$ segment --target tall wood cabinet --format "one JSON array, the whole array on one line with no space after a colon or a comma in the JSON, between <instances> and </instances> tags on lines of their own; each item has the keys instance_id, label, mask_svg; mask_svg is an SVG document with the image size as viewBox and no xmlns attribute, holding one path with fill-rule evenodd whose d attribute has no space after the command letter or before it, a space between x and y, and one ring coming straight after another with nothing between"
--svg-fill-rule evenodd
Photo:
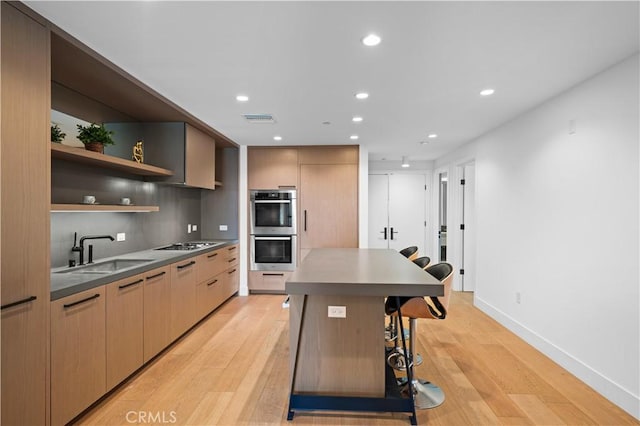
<instances>
[{"instance_id":1,"label":"tall wood cabinet","mask_svg":"<svg viewBox=\"0 0 640 426\"><path fill-rule=\"evenodd\" d=\"M50 226L49 221L50 187L49 131L50 119L49 34L45 27L22 13L6 2L1 2L1 143L0 147L1 193L1 256L1 421L3 425L48 424L49 291L49 252Z\"/></svg>"},{"instance_id":2,"label":"tall wood cabinet","mask_svg":"<svg viewBox=\"0 0 640 426\"><path fill-rule=\"evenodd\" d=\"M249 189L273 189L284 186L295 186L298 190L297 194L298 206L298 264L302 261L310 249L328 247L358 247L358 190L359 150L357 146L303 146L283 148L279 147L251 147L248 151L248 177ZM249 290L253 292L284 292L284 283L289 273L283 271L249 271Z\"/></svg>"}]
</instances>

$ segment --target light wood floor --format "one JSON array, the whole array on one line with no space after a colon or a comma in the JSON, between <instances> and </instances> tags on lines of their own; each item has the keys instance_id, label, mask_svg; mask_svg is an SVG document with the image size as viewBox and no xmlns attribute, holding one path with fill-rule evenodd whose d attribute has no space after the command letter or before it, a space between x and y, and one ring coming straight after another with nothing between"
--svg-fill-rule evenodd
<instances>
[{"instance_id":1,"label":"light wood floor","mask_svg":"<svg viewBox=\"0 0 640 426\"><path fill-rule=\"evenodd\" d=\"M288 397L288 311L280 306L284 296L254 295L247 297L234 297L152 363L129 380L78 420L79 425L118 425L159 423L185 425L410 425L405 414L356 415L346 414L297 414L291 423L286 421ZM435 409L418 411L418 423L426 425L638 425L638 422L527 344L472 306L472 294L453 293L449 317L445 321L421 320L418 326L419 351L425 356L425 362L417 368L418 377L428 379L442 387L446 396L445 404Z\"/></svg>"}]
</instances>

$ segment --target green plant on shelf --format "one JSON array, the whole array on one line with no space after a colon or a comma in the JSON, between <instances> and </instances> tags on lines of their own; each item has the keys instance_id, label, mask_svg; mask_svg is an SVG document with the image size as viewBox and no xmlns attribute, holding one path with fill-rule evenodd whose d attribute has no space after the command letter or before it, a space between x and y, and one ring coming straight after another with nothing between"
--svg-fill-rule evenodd
<instances>
[{"instance_id":1,"label":"green plant on shelf","mask_svg":"<svg viewBox=\"0 0 640 426\"><path fill-rule=\"evenodd\" d=\"M97 125L99 124L92 123L91 125L85 126L78 124L77 126L78 130L78 134L77 138L84 144L86 149L89 150L104 153L104 145L112 145L115 143L112 138L114 132L106 129L103 124Z\"/></svg>"},{"instance_id":2,"label":"green plant on shelf","mask_svg":"<svg viewBox=\"0 0 640 426\"><path fill-rule=\"evenodd\" d=\"M64 138L66 137L66 133L62 132L58 124L55 124L51 125L51 142L57 143L61 143Z\"/></svg>"}]
</instances>

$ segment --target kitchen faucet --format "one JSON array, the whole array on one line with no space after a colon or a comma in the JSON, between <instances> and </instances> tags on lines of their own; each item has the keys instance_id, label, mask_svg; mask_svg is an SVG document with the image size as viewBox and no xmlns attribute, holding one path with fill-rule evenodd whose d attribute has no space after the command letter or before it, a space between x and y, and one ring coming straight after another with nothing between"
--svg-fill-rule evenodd
<instances>
[{"instance_id":1,"label":"kitchen faucet","mask_svg":"<svg viewBox=\"0 0 640 426\"><path fill-rule=\"evenodd\" d=\"M109 235L93 236L85 236L80 238L80 245L78 246L76 245L77 237L77 233L74 233L74 244L71 250L74 252L76 251L79 252L79 265L84 265L84 241L92 239L110 239L111 241L115 241L113 237ZM93 263L93 245L88 245L88 264Z\"/></svg>"}]
</instances>

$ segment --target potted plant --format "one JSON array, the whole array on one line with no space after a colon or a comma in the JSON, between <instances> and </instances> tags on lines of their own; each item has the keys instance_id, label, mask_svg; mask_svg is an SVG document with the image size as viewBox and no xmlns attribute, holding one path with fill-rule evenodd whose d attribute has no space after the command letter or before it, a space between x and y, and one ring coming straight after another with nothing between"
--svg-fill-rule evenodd
<instances>
[{"instance_id":1,"label":"potted plant","mask_svg":"<svg viewBox=\"0 0 640 426\"><path fill-rule=\"evenodd\" d=\"M113 132L106 129L103 124L98 125L98 124L93 123L87 126L79 125L77 127L79 132L77 138L85 145L85 149L97 152L104 153L104 145L112 145L115 143L112 138Z\"/></svg>"},{"instance_id":2,"label":"potted plant","mask_svg":"<svg viewBox=\"0 0 640 426\"><path fill-rule=\"evenodd\" d=\"M52 125L51 126L51 142L57 143L61 143L64 138L65 138L66 134L67 133L63 133L58 124L54 124Z\"/></svg>"}]
</instances>

